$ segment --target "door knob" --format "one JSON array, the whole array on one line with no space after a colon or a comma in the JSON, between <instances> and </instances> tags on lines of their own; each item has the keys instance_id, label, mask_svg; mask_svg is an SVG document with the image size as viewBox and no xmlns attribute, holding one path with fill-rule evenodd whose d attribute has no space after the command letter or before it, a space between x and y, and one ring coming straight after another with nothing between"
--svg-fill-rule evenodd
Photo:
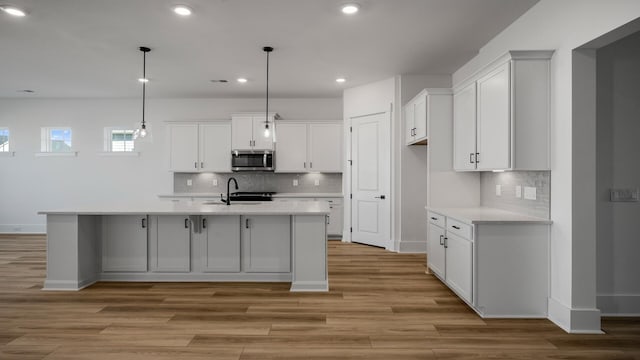
<instances>
[{"instance_id":1,"label":"door knob","mask_svg":"<svg viewBox=\"0 0 640 360\"><path fill-rule=\"evenodd\" d=\"M381 196L377 196L374 198L380 199L384 199L387 197L384 195L379 195Z\"/></svg>"}]
</instances>

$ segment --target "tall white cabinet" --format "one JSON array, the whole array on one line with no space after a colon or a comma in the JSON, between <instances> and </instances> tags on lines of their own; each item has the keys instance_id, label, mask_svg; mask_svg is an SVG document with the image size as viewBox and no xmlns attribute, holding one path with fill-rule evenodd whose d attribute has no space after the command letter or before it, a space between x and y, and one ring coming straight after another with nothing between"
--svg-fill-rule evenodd
<instances>
[{"instance_id":1,"label":"tall white cabinet","mask_svg":"<svg viewBox=\"0 0 640 360\"><path fill-rule=\"evenodd\" d=\"M312 122L278 121L276 125L276 129L278 140L276 146L278 152L276 162L276 172L293 172L297 173L308 172L320 172L335 173L342 172L343 134L343 126L341 122L334 122L322 121Z\"/></svg>"},{"instance_id":2,"label":"tall white cabinet","mask_svg":"<svg viewBox=\"0 0 640 360\"><path fill-rule=\"evenodd\" d=\"M550 59L554 51L510 51L462 83L455 89L454 106L454 166L457 171L517 170L550 170L549 145Z\"/></svg>"},{"instance_id":3,"label":"tall white cabinet","mask_svg":"<svg viewBox=\"0 0 640 360\"><path fill-rule=\"evenodd\" d=\"M168 123L169 164L169 170L176 172L230 172L231 134L231 123L227 121L217 121L219 122L187 123Z\"/></svg>"}]
</instances>

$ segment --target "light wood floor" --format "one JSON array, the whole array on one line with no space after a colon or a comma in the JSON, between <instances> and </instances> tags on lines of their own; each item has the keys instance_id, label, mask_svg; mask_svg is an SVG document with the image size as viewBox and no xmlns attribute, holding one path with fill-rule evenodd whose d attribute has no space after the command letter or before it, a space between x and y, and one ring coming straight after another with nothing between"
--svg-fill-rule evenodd
<instances>
[{"instance_id":1,"label":"light wood floor","mask_svg":"<svg viewBox=\"0 0 640 360\"><path fill-rule=\"evenodd\" d=\"M289 284L267 283L101 283L79 292L41 292L45 271L45 242L42 236L0 236L0 359L277 359L536 359L640 359L640 319L605 319L602 326L607 335L568 335L547 320L482 320L435 278L424 273L424 255L393 254L380 249L354 244L330 243L329 263L331 292L325 293L289 293Z\"/></svg>"}]
</instances>

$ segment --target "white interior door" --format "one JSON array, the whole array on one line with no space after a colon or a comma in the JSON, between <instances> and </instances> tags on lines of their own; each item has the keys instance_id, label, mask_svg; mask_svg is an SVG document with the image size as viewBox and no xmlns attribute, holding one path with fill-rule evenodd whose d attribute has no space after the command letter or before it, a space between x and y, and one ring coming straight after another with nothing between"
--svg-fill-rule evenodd
<instances>
[{"instance_id":1,"label":"white interior door","mask_svg":"<svg viewBox=\"0 0 640 360\"><path fill-rule=\"evenodd\" d=\"M386 248L390 247L390 238L391 205L389 197L390 193L390 152L390 113L387 112L351 118L352 135L352 229L352 241Z\"/></svg>"}]
</instances>

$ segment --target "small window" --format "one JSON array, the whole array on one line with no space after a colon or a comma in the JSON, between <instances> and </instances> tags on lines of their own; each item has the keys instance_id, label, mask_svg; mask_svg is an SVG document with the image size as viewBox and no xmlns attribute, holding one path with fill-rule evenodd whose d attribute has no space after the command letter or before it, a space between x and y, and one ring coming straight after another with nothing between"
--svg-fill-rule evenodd
<instances>
[{"instance_id":1,"label":"small window","mask_svg":"<svg viewBox=\"0 0 640 360\"><path fill-rule=\"evenodd\" d=\"M135 147L134 140L134 130L130 129L112 128L105 128L105 152L133 152Z\"/></svg>"},{"instance_id":2,"label":"small window","mask_svg":"<svg viewBox=\"0 0 640 360\"><path fill-rule=\"evenodd\" d=\"M41 151L54 153L69 152L73 151L72 148L72 132L71 128L53 127L47 127L41 129Z\"/></svg>"},{"instance_id":3,"label":"small window","mask_svg":"<svg viewBox=\"0 0 640 360\"><path fill-rule=\"evenodd\" d=\"M9 152L9 129L7 128L0 128L0 152Z\"/></svg>"}]
</instances>

